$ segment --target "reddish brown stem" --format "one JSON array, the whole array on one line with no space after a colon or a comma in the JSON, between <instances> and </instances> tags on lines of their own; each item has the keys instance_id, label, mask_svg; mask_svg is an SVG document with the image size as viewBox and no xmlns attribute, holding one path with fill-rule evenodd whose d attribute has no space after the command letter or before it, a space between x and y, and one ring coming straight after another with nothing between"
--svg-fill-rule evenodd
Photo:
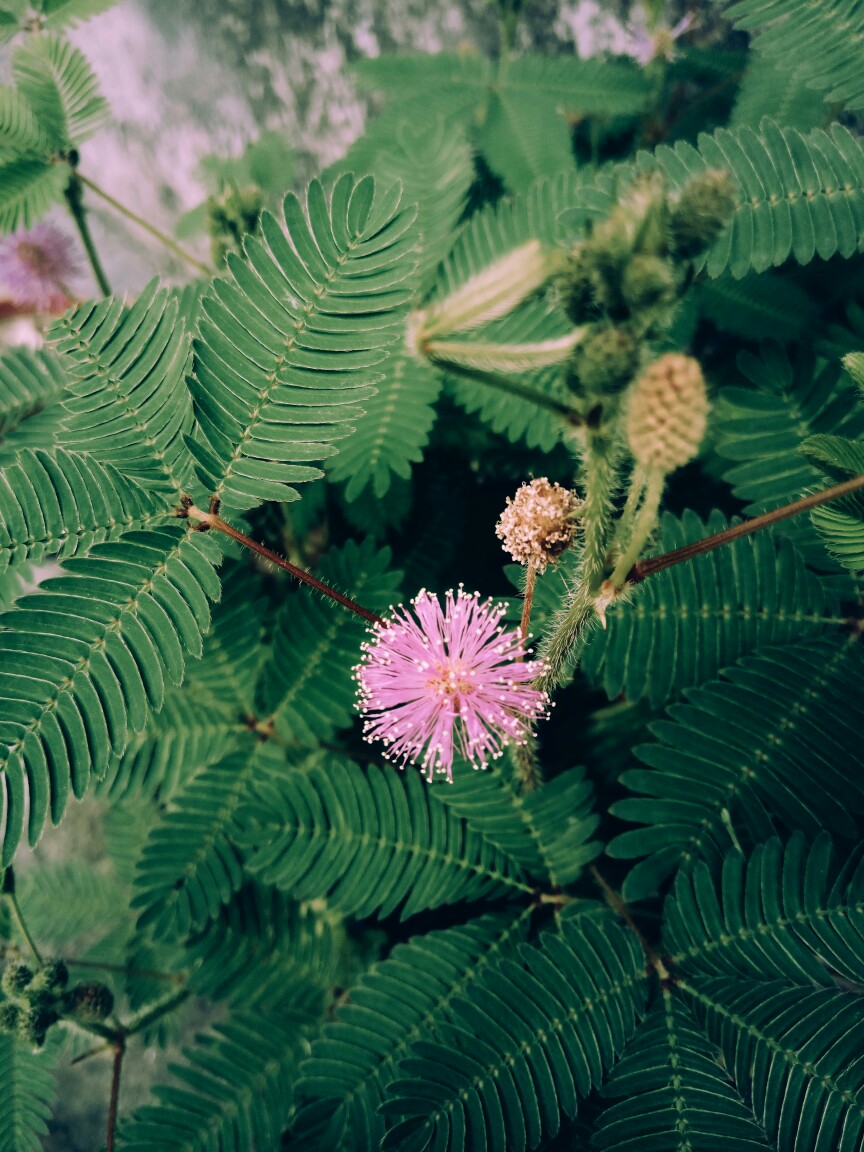
<instances>
[{"instance_id":1,"label":"reddish brown stem","mask_svg":"<svg viewBox=\"0 0 864 1152\"><path fill-rule=\"evenodd\" d=\"M533 563L529 563L526 570L523 600L523 607L520 625L523 643L527 645L536 579L536 568Z\"/></svg>"},{"instance_id":2,"label":"reddish brown stem","mask_svg":"<svg viewBox=\"0 0 864 1152\"><path fill-rule=\"evenodd\" d=\"M383 623L381 617L326 584L314 576L284 559L268 548L258 543L226 522L216 513L203 511L185 500L177 514L186 517L228 536L322 594L338 603L370 623Z\"/></svg>"},{"instance_id":3,"label":"reddish brown stem","mask_svg":"<svg viewBox=\"0 0 864 1152\"><path fill-rule=\"evenodd\" d=\"M114 1047L114 1056L112 1072L112 1077L107 1126L106 1152L114 1152L119 1099L120 1082L123 1058L125 1053L125 1035L119 1031Z\"/></svg>"},{"instance_id":4,"label":"reddish brown stem","mask_svg":"<svg viewBox=\"0 0 864 1152\"><path fill-rule=\"evenodd\" d=\"M627 576L627 582L633 584L638 583L655 573L672 566L686 561L790 517L795 516L812 508L838 499L864 489L864 474L748 520L703 539L666 553L640 561L631 568Z\"/></svg>"}]
</instances>

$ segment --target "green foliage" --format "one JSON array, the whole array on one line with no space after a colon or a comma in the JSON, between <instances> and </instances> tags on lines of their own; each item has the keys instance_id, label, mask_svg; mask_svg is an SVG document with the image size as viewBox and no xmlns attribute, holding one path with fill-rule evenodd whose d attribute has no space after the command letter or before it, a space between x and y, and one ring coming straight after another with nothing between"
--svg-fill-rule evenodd
<instances>
[{"instance_id":1,"label":"green foliage","mask_svg":"<svg viewBox=\"0 0 864 1152\"><path fill-rule=\"evenodd\" d=\"M436 1042L417 1040L399 1066L400 1077L390 1087L384 1109L388 1117L407 1117L390 1129L381 1147L406 1149L496 1147L533 1148L544 1134L557 1135L563 1115L575 1116L579 1098L597 1084L629 1038L643 1009L645 990L642 957L634 938L615 926L598 926L587 919L562 925L560 936L547 931L535 945L522 945L483 972L451 1008L457 1023L438 1026Z\"/></svg>"},{"instance_id":2,"label":"green foliage","mask_svg":"<svg viewBox=\"0 0 864 1152\"><path fill-rule=\"evenodd\" d=\"M501 914L479 917L468 924L430 933L396 946L390 956L361 977L353 989L350 1001L340 1006L332 1023L326 1023L300 1068L298 1092L301 1102L291 1141L300 1148L337 1147L360 1152L379 1143L386 1129L379 1109L401 1058L408 1053L413 1041L443 1021L452 1019L450 1008L499 956L526 936L527 918L524 913L513 918Z\"/></svg>"},{"instance_id":3,"label":"green foliage","mask_svg":"<svg viewBox=\"0 0 864 1152\"><path fill-rule=\"evenodd\" d=\"M792 256L800 265L839 254L847 258L855 254L864 231L864 155L859 139L837 123L828 130L815 129L805 136L765 118L756 132L753 128L723 129L700 136L697 147L681 140L672 147L662 145L652 154L641 152L634 163L617 171L601 171L593 184L575 197L579 205L567 218L575 224L587 215L606 215L616 199L616 188L642 172L660 171L673 189L679 189L695 174L709 167L726 169L737 184L740 201L731 225L710 249L706 264L708 274L715 277L728 270L734 278L742 278L752 270L760 272L783 264Z\"/></svg>"},{"instance_id":4,"label":"green foliage","mask_svg":"<svg viewBox=\"0 0 864 1152\"><path fill-rule=\"evenodd\" d=\"M0 1101L0 1152L40 1152L43 1146L42 1139L48 1132L47 1121L50 1117L56 1093L53 1073L59 1058L59 1045L51 1043L34 1052L25 1042L10 1034L0 1032L0 1073L4 1086Z\"/></svg>"},{"instance_id":5,"label":"green foliage","mask_svg":"<svg viewBox=\"0 0 864 1152\"><path fill-rule=\"evenodd\" d=\"M57 357L41 351L35 352L25 348L10 348L0 358L0 432L3 436L3 452L11 436L22 423L61 397L65 387L65 377Z\"/></svg>"},{"instance_id":6,"label":"green foliage","mask_svg":"<svg viewBox=\"0 0 864 1152\"><path fill-rule=\"evenodd\" d=\"M857 757L855 733L862 720L859 682L864 654L841 637L839 641L803 644L744 660L726 672L726 678L688 693L688 704L670 707L669 717L650 726L659 742L636 749L646 768L624 772L622 782L641 796L616 802L610 810L620 818L649 826L620 834L606 848L610 855L626 859L646 857L629 872L622 891L628 900L649 896L665 878L681 869L686 875L700 857L717 863L738 831L753 843L767 838L779 825L815 833L824 826L850 838L855 834L854 814L861 810L864 793L846 766Z\"/></svg>"},{"instance_id":7,"label":"green foliage","mask_svg":"<svg viewBox=\"0 0 864 1152\"><path fill-rule=\"evenodd\" d=\"M185 1051L186 1062L169 1066L177 1083L156 1088L159 1105L141 1107L121 1133L120 1147L128 1152L204 1152L214 1148L224 1152L245 1152L250 1148L273 1148L290 1114L294 1073L302 1042L302 1017L269 1015L266 1021L253 1013L237 1012L229 1023L216 1025L210 1033L198 1037L196 1048Z\"/></svg>"},{"instance_id":8,"label":"green foliage","mask_svg":"<svg viewBox=\"0 0 864 1152\"><path fill-rule=\"evenodd\" d=\"M0 622L0 685L9 705L3 720L3 863L9 863L22 835L25 812L30 843L36 841L49 814L55 823L61 819L70 792L81 798L91 778L106 772L111 755L124 747L129 729L140 730L150 707L161 707L166 682L180 682L185 664L184 649L194 656L201 653L201 634L209 624L209 600L219 597L219 583L213 567L220 559L217 546L205 537L171 527L153 531L129 533L117 541L94 546L87 557L67 561L64 575L45 581L38 592L21 600Z\"/></svg>"},{"instance_id":9,"label":"green foliage","mask_svg":"<svg viewBox=\"0 0 864 1152\"><path fill-rule=\"evenodd\" d=\"M767 647L781 648L845 624L833 597L787 541L767 533L741 538L727 547L700 555L689 564L670 567L634 589L630 599L608 606L605 629L594 628L587 636L579 666L589 677L600 683L612 701L623 692L631 702L646 697L654 708L693 686L704 683L741 657ZM665 514L656 548L659 553L673 550L727 528L726 519L715 513L705 523L690 511L680 521Z\"/></svg>"},{"instance_id":10,"label":"green foliage","mask_svg":"<svg viewBox=\"0 0 864 1152\"><path fill-rule=\"evenodd\" d=\"M366 630L366 623L329 599L311 597L304 588L288 592L275 626L271 656L261 674L260 702L264 713L272 716L276 729L285 740L314 746L318 740L330 740L335 730L352 725L356 688L351 669L359 661ZM389 548L377 549L369 538L361 547L348 540L344 548L332 550L319 567L320 578L331 587L342 589L372 611L382 613L399 598L400 572L390 571L392 554Z\"/></svg>"},{"instance_id":11,"label":"green foliage","mask_svg":"<svg viewBox=\"0 0 864 1152\"><path fill-rule=\"evenodd\" d=\"M323 474L307 463L334 454L333 440L350 434L344 422L359 417L357 403L371 395L370 385L378 378L369 370L382 360L385 348L397 338L399 313L408 296L401 286L411 273L412 212L398 209L400 189L378 192L371 177L354 184L349 175L339 178L328 201L319 183L310 185L305 211L294 195L284 199L285 233L270 214L262 216L262 238L245 242L246 261L229 259L230 278L215 280L204 302L192 388L201 436L188 444L198 463L201 482L228 507L243 510L267 501L299 498L291 484L315 479Z\"/></svg>"},{"instance_id":12,"label":"green foliage","mask_svg":"<svg viewBox=\"0 0 864 1152\"><path fill-rule=\"evenodd\" d=\"M459 901L529 892L521 868L478 832L434 800L416 772L401 773L371 765L364 771L351 762L330 757L304 771L262 773L254 784L255 795L243 816L243 831L238 838L247 868L265 883L273 884L301 900L326 898L329 906L345 914L385 917L398 910L403 919L422 910ZM307 814L315 812L314 824Z\"/></svg>"},{"instance_id":13,"label":"green foliage","mask_svg":"<svg viewBox=\"0 0 864 1152\"><path fill-rule=\"evenodd\" d=\"M824 94L824 99L854 110L864 108L864 82L861 77L858 50L864 36L864 16L855 0L806 0L802 3L791 0L735 0L726 12L737 28L755 31L753 46L779 68L789 73L799 82Z\"/></svg>"}]
</instances>

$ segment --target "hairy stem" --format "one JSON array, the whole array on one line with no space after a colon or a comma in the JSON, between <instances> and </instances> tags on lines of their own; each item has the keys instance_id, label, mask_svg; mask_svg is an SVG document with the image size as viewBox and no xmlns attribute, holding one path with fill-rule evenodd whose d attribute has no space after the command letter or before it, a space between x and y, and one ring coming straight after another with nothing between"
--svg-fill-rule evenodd
<instances>
[{"instance_id":1,"label":"hairy stem","mask_svg":"<svg viewBox=\"0 0 864 1152\"><path fill-rule=\"evenodd\" d=\"M610 581L614 589L622 587L632 566L637 560L648 538L656 526L666 477L662 471L654 469L648 474L641 506L633 518L628 540L624 542L622 534L623 551L615 566Z\"/></svg>"},{"instance_id":2,"label":"hairy stem","mask_svg":"<svg viewBox=\"0 0 864 1152\"><path fill-rule=\"evenodd\" d=\"M582 583L595 590L603 580L607 566L608 540L612 514L612 500L617 477L616 454L610 440L605 436L587 433L581 471L581 479L585 494L582 516L585 526L585 537L580 574Z\"/></svg>"},{"instance_id":3,"label":"hairy stem","mask_svg":"<svg viewBox=\"0 0 864 1152\"><path fill-rule=\"evenodd\" d=\"M77 171L72 171L64 193L68 208L78 231L92 270L101 293L106 296L111 294L111 288L97 251L87 220L83 200L82 184L86 183Z\"/></svg>"},{"instance_id":4,"label":"hairy stem","mask_svg":"<svg viewBox=\"0 0 864 1152\"><path fill-rule=\"evenodd\" d=\"M114 1057L112 1069L112 1076L107 1125L106 1152L114 1152L119 1100L120 1081L125 1050L125 1036L120 1032L114 1046Z\"/></svg>"},{"instance_id":5,"label":"hairy stem","mask_svg":"<svg viewBox=\"0 0 864 1152\"><path fill-rule=\"evenodd\" d=\"M520 625L523 643L527 644L529 634L530 620L536 582L537 569L535 563L529 562L525 572L525 577L523 597L523 606Z\"/></svg>"},{"instance_id":6,"label":"hairy stem","mask_svg":"<svg viewBox=\"0 0 864 1152\"><path fill-rule=\"evenodd\" d=\"M568 405L530 387L508 377L450 362L434 360L437 365L451 375L466 378L529 402L540 408L544 409L565 420L568 424L575 425L581 422L581 416Z\"/></svg>"},{"instance_id":7,"label":"hairy stem","mask_svg":"<svg viewBox=\"0 0 864 1152\"><path fill-rule=\"evenodd\" d=\"M595 619L594 602L595 593L586 582L582 582L575 590L565 608L556 614L551 631L542 642L538 655L545 662L546 670L534 685L549 693L562 681L568 659L584 630Z\"/></svg>"},{"instance_id":8,"label":"hairy stem","mask_svg":"<svg viewBox=\"0 0 864 1152\"><path fill-rule=\"evenodd\" d=\"M640 561L631 568L627 576L628 583L639 583L650 575L688 560L745 536L823 504L837 500L858 491L864 490L864 474L785 505L703 539L669 552Z\"/></svg>"},{"instance_id":9,"label":"hairy stem","mask_svg":"<svg viewBox=\"0 0 864 1152\"><path fill-rule=\"evenodd\" d=\"M165 1015L177 1008L190 996L189 990L184 988L131 1020L122 1030L124 1036L130 1036L141 1032L150 1027Z\"/></svg>"},{"instance_id":10,"label":"hairy stem","mask_svg":"<svg viewBox=\"0 0 864 1152\"><path fill-rule=\"evenodd\" d=\"M528 732L526 742L512 747L512 757L514 768L514 776L520 792L531 792L542 786L543 781L542 774L537 755L536 738L533 732Z\"/></svg>"},{"instance_id":11,"label":"hairy stem","mask_svg":"<svg viewBox=\"0 0 864 1152\"><path fill-rule=\"evenodd\" d=\"M93 181L80 174L76 174L78 181L89 189L127 219L134 223L145 231L173 253L207 277L212 275L213 270L181 247L169 236L117 200Z\"/></svg>"},{"instance_id":12,"label":"hairy stem","mask_svg":"<svg viewBox=\"0 0 864 1152\"><path fill-rule=\"evenodd\" d=\"M293 576L370 623L384 623L381 617L321 581L316 577L289 562L265 546L258 543L226 522L216 513L203 511L185 498L177 514L195 521L213 530L223 533Z\"/></svg>"}]
</instances>

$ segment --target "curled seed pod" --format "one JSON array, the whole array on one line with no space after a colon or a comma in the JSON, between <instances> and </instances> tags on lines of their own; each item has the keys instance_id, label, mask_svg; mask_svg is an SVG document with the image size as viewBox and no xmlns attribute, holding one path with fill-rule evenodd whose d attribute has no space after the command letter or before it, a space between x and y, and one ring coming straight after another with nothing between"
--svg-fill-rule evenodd
<instances>
[{"instance_id":1,"label":"curled seed pod","mask_svg":"<svg viewBox=\"0 0 864 1152\"><path fill-rule=\"evenodd\" d=\"M63 998L63 1006L66 1013L80 1019L94 1022L104 1020L112 1010L114 1003L114 997L109 988L103 984L96 982L84 982L74 986Z\"/></svg>"},{"instance_id":2,"label":"curled seed pod","mask_svg":"<svg viewBox=\"0 0 864 1152\"><path fill-rule=\"evenodd\" d=\"M682 258L692 258L708 248L720 234L731 219L737 204L736 190L729 174L721 169L708 169L687 184L671 211L670 222L670 235L674 254Z\"/></svg>"},{"instance_id":3,"label":"curled seed pod","mask_svg":"<svg viewBox=\"0 0 864 1152\"><path fill-rule=\"evenodd\" d=\"M496 534L503 542L503 549L521 564L533 564L540 573L558 558L573 540L582 503L575 493L543 477L521 486L513 498L508 497L506 507L496 527Z\"/></svg>"},{"instance_id":4,"label":"curled seed pod","mask_svg":"<svg viewBox=\"0 0 864 1152\"><path fill-rule=\"evenodd\" d=\"M567 381L572 391L580 395L602 395L615 394L623 390L630 382L639 365L640 347L638 341L629 329L619 326L604 325L594 327L576 347L569 363Z\"/></svg>"},{"instance_id":5,"label":"curled seed pod","mask_svg":"<svg viewBox=\"0 0 864 1152\"><path fill-rule=\"evenodd\" d=\"M692 357L671 353L662 356L651 364L635 383L630 394L626 418L626 435L634 459L645 468L669 473L682 466L696 456L705 431L708 407L705 383L699 363Z\"/></svg>"},{"instance_id":6,"label":"curled seed pod","mask_svg":"<svg viewBox=\"0 0 864 1152\"><path fill-rule=\"evenodd\" d=\"M5 966L0 987L5 994L10 997L20 996L33 980L33 972L24 962L12 961Z\"/></svg>"}]
</instances>

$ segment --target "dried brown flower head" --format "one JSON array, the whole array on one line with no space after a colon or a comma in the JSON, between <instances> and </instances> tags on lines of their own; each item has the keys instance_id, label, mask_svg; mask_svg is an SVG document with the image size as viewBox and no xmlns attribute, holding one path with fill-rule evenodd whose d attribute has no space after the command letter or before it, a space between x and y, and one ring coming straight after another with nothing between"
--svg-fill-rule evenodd
<instances>
[{"instance_id":1,"label":"dried brown flower head","mask_svg":"<svg viewBox=\"0 0 864 1152\"><path fill-rule=\"evenodd\" d=\"M540 573L558 558L572 541L576 530L578 516L582 503L575 493L545 478L539 478L521 486L514 497L507 497L507 505L496 527L496 534L503 542L503 547L518 563L534 565Z\"/></svg>"}]
</instances>

